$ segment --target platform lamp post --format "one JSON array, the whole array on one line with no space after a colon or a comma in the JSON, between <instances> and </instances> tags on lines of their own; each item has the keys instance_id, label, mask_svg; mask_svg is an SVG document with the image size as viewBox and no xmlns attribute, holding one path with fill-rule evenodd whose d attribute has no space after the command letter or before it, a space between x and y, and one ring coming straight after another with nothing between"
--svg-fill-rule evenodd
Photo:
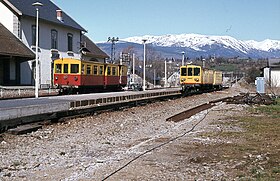
<instances>
[{"instance_id":1,"label":"platform lamp post","mask_svg":"<svg viewBox=\"0 0 280 181\"><path fill-rule=\"evenodd\" d=\"M39 7L43 6L43 4L39 2L36 2L31 5L35 7L36 7L36 67L35 72L36 70L35 85L35 98L38 98L39 96L39 70L38 53L38 44L39 40L38 42L39 36Z\"/></svg>"},{"instance_id":2,"label":"platform lamp post","mask_svg":"<svg viewBox=\"0 0 280 181\"><path fill-rule=\"evenodd\" d=\"M144 55L143 64L143 88L142 86L144 92L146 89L146 85L145 87L146 81L145 75L146 77L145 73L147 73L145 71L146 65L145 61L146 63L146 43L147 39L143 39L142 41L143 41L144 49L144 53L143 57Z\"/></svg>"},{"instance_id":3,"label":"platform lamp post","mask_svg":"<svg viewBox=\"0 0 280 181\"><path fill-rule=\"evenodd\" d=\"M182 53L182 66L184 66L185 53L184 51L180 53Z\"/></svg>"}]
</instances>

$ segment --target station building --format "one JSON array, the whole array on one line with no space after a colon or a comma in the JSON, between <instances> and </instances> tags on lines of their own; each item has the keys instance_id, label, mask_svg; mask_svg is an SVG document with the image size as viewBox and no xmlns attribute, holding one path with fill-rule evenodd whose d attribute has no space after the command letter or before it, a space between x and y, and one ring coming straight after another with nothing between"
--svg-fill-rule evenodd
<instances>
[{"instance_id":1,"label":"station building","mask_svg":"<svg viewBox=\"0 0 280 181\"><path fill-rule=\"evenodd\" d=\"M21 41L4 26L0 23L0 40L1 44L0 49L0 85L8 86L11 85L19 85L20 83L20 74L21 76L20 64L26 62L35 58L35 55L32 50L31 50Z\"/></svg>"},{"instance_id":2,"label":"station building","mask_svg":"<svg viewBox=\"0 0 280 181\"><path fill-rule=\"evenodd\" d=\"M53 60L60 58L70 58L91 60L104 62L108 57L108 55L98 48L89 38L84 35L87 31L67 14L51 1L49 0L39 0L44 5L39 8L39 58L39 82L41 88L52 86ZM36 49L35 45L36 41L36 8L32 4L38 1L36 0L26 0L22 1L16 0L0 0L0 22L34 53ZM31 60L26 61L26 58L17 57L17 78L14 84L19 85L34 85L35 81L35 58Z\"/></svg>"}]
</instances>

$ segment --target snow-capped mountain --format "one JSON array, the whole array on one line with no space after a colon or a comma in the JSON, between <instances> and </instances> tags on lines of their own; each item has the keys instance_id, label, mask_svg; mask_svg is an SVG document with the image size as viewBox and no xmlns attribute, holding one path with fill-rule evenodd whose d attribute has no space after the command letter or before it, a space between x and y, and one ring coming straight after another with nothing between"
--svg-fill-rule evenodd
<instances>
[{"instance_id":1,"label":"snow-capped mountain","mask_svg":"<svg viewBox=\"0 0 280 181\"><path fill-rule=\"evenodd\" d=\"M133 37L124 39L124 41L138 43L142 43L142 39L147 39L147 43L150 43L157 46L170 47L186 47L191 48L195 50L200 51L202 50L201 47L214 45L218 44L222 44L230 48L235 49L244 53L250 49L250 47L245 43L241 41L235 39L229 36L210 36L194 34L182 34L180 35L175 35L153 36L148 36L148 35L141 37Z\"/></svg>"},{"instance_id":2,"label":"snow-capped mountain","mask_svg":"<svg viewBox=\"0 0 280 181\"><path fill-rule=\"evenodd\" d=\"M259 42L252 40L246 41L238 40L232 37L228 36L211 36L195 34L182 34L178 35L171 35L155 36L147 35L143 36L133 37L122 39L121 43L119 43L120 47L125 47L125 44L132 44L137 49L136 47L142 48L141 44L143 39L147 40L146 44L151 45L155 51L159 52L163 56L172 57L176 56L180 57L182 51L185 51L189 57L195 57L215 55L217 56L230 57L237 56L244 57L261 58L280 57L280 41L274 40L269 40L269 39ZM97 44L108 53L109 49L106 48L105 44ZM115 47L118 48L118 43Z\"/></svg>"},{"instance_id":3,"label":"snow-capped mountain","mask_svg":"<svg viewBox=\"0 0 280 181\"><path fill-rule=\"evenodd\" d=\"M267 39L266 40L259 42L253 40L245 41L245 43L246 43L253 48L264 51L279 50L280 48L280 41Z\"/></svg>"}]
</instances>

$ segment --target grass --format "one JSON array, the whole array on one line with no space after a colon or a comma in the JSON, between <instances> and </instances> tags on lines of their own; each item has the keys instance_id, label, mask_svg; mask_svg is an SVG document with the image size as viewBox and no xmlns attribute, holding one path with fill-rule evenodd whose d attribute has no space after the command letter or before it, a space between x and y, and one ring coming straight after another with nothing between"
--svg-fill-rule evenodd
<instances>
[{"instance_id":1,"label":"grass","mask_svg":"<svg viewBox=\"0 0 280 181\"><path fill-rule=\"evenodd\" d=\"M209 147L223 156L218 156L216 159L227 162L233 161L243 163L233 169L227 170L240 180L256 180L260 181L273 180L280 180L280 138L279 140L280 132L280 99L276 100L277 104L266 106L260 106L250 109L249 112L246 116L238 117L231 116L230 118L238 121L227 122L223 125L230 126L228 125L242 127L244 131L240 132L207 133L202 136L217 137L229 140L235 140L234 143L228 144L224 144L218 147L214 145Z\"/></svg>"}]
</instances>

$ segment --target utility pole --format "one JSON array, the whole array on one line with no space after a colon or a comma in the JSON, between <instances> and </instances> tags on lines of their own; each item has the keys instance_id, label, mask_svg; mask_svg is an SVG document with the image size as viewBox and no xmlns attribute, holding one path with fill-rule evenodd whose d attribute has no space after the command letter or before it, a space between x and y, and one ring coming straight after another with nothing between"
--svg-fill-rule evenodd
<instances>
[{"instance_id":1,"label":"utility pole","mask_svg":"<svg viewBox=\"0 0 280 181\"><path fill-rule=\"evenodd\" d=\"M154 89L156 85L156 70L154 68Z\"/></svg>"},{"instance_id":2,"label":"utility pole","mask_svg":"<svg viewBox=\"0 0 280 181\"><path fill-rule=\"evenodd\" d=\"M167 62L165 58L165 83L164 87L168 86L167 85Z\"/></svg>"},{"instance_id":3,"label":"utility pole","mask_svg":"<svg viewBox=\"0 0 280 181\"><path fill-rule=\"evenodd\" d=\"M135 54L133 52L133 74L132 81L135 85Z\"/></svg>"},{"instance_id":4,"label":"utility pole","mask_svg":"<svg viewBox=\"0 0 280 181\"><path fill-rule=\"evenodd\" d=\"M145 64L146 60L146 41L148 40L144 39L141 41L143 41L144 47L144 54L143 69L143 91L147 90L146 89L146 84L145 86L146 82L146 77L145 73L146 63Z\"/></svg>"},{"instance_id":5,"label":"utility pole","mask_svg":"<svg viewBox=\"0 0 280 181\"><path fill-rule=\"evenodd\" d=\"M114 63L115 61L115 43L120 40L119 39L117 36L116 38L114 37L110 38L112 37L108 37L108 41L106 42L111 42L112 43L111 48L111 63Z\"/></svg>"}]
</instances>

